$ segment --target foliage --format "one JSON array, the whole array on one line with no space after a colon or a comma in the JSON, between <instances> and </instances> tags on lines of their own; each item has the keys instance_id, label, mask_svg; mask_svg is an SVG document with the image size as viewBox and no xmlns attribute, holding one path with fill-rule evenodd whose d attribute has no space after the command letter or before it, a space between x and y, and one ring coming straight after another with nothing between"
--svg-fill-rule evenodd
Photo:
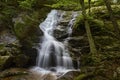
<instances>
[{"instance_id":1,"label":"foliage","mask_svg":"<svg viewBox=\"0 0 120 80\"><path fill-rule=\"evenodd\" d=\"M95 6L99 6L104 5L104 1L102 0L97 0L94 4Z\"/></svg>"},{"instance_id":2,"label":"foliage","mask_svg":"<svg viewBox=\"0 0 120 80\"><path fill-rule=\"evenodd\" d=\"M74 79L76 80L83 80L86 76L86 74L80 74L79 76Z\"/></svg>"},{"instance_id":3,"label":"foliage","mask_svg":"<svg viewBox=\"0 0 120 80\"><path fill-rule=\"evenodd\" d=\"M19 6L24 9L31 9L36 0L25 0L23 1L17 1L19 2Z\"/></svg>"},{"instance_id":4,"label":"foliage","mask_svg":"<svg viewBox=\"0 0 120 80\"><path fill-rule=\"evenodd\" d=\"M91 15L96 18L102 18L106 19L105 18L109 17L108 11L107 10L105 6L101 6L97 7L92 7L91 10ZM112 5L113 13L115 15L119 15L120 13L120 5ZM88 13L88 10L87 11ZM98 17L98 16L99 16L100 17Z\"/></svg>"},{"instance_id":5,"label":"foliage","mask_svg":"<svg viewBox=\"0 0 120 80\"><path fill-rule=\"evenodd\" d=\"M7 3L3 3L1 4L0 2L1 6L0 17L0 25L1 29L0 30L8 29L12 29L13 24L12 26L13 23L12 22L12 17L14 17L15 16L17 12L15 6L11 6L12 5ZM15 3L11 4L13 5Z\"/></svg>"},{"instance_id":6,"label":"foliage","mask_svg":"<svg viewBox=\"0 0 120 80\"><path fill-rule=\"evenodd\" d=\"M84 79L84 75L83 76L83 80L108 80L106 79L113 80L119 80L120 78L117 76L120 74L116 73L115 73L118 66L120 64L116 62L119 62L120 60L120 53L119 55L120 49L120 43L118 39L117 40L116 36L114 32L114 29L111 22L110 21L110 17L108 11L104 5L103 4L105 3L101 3L102 6L99 6L93 7L92 6L90 16L88 13L88 9L86 9L88 15L87 16L87 20L89 21L91 28L92 34L94 38L96 46L98 50L99 54L96 55L98 56L92 56L88 54L82 54L81 57L81 70L83 71L82 67L83 68L85 68L85 71L82 73L84 74L88 74L92 72L94 72L91 74L96 76L89 77ZM119 24L120 16L120 9L119 5L115 4L116 5L112 5L113 13L115 17ZM82 15L80 15L77 20L76 23L75 28L77 28L77 29L84 26L83 23L84 19ZM78 80L82 80L81 77L83 75L79 75L76 79ZM88 68L95 67L92 69L88 69L85 67L90 67ZM113 75L114 73L116 74L115 76ZM112 76L108 76L108 74L110 75Z\"/></svg>"},{"instance_id":7,"label":"foliage","mask_svg":"<svg viewBox=\"0 0 120 80\"><path fill-rule=\"evenodd\" d=\"M33 15L31 17L27 15L23 14L22 19L22 21L20 21L21 18L17 20L16 21L14 25L14 29L17 37L20 39L24 39L28 37L30 37L28 36L34 34L34 32L33 32L37 27L39 23L40 22L36 20L38 20L37 17L38 19L37 15L38 17L38 13L34 12L36 13L33 13Z\"/></svg>"},{"instance_id":8,"label":"foliage","mask_svg":"<svg viewBox=\"0 0 120 80\"><path fill-rule=\"evenodd\" d=\"M80 5L78 0L60 0L55 3L56 4L49 5L50 7L59 9L70 10L79 10L80 9Z\"/></svg>"}]
</instances>

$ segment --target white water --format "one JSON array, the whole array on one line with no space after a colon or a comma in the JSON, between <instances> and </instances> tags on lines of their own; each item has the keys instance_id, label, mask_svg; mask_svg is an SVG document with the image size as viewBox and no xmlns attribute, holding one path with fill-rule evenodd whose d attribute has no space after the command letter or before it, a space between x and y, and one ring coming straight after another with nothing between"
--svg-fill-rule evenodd
<instances>
[{"instance_id":1,"label":"white water","mask_svg":"<svg viewBox=\"0 0 120 80\"><path fill-rule=\"evenodd\" d=\"M45 73L55 73L56 75L60 75L64 74L69 71L74 70L74 69L71 57L70 58L69 52L65 45L64 44L68 43L68 41L69 37L65 39L65 41L63 43L58 41L58 40L55 39L53 35L54 33L54 31L58 25L58 24L62 18L64 13L60 13L60 12L56 10L52 10L48 15L44 22L42 22L39 26L43 33L44 33L42 41L42 44L41 44L39 49L38 50L37 65L38 66L31 70L33 70L44 74ZM72 15L72 19L70 21L68 25L68 29L67 32L69 35L70 36L72 32L72 27L74 22L77 15L77 13L73 13Z\"/></svg>"},{"instance_id":2,"label":"white water","mask_svg":"<svg viewBox=\"0 0 120 80\"><path fill-rule=\"evenodd\" d=\"M78 13L77 12L73 12L72 17L72 18L69 23L68 26L69 28L67 32L68 32L69 36L72 34L72 28L76 19L76 18L78 15Z\"/></svg>"}]
</instances>

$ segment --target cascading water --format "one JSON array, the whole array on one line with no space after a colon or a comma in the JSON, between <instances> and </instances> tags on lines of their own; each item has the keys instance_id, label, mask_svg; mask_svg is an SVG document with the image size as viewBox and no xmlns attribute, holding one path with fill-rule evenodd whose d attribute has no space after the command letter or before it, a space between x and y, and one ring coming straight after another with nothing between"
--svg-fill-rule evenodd
<instances>
[{"instance_id":1,"label":"cascading water","mask_svg":"<svg viewBox=\"0 0 120 80\"><path fill-rule=\"evenodd\" d=\"M72 34L72 28L76 18L78 15L78 13L77 12L73 12L72 17L72 18L69 23L68 26L69 28L67 32L68 32L69 36Z\"/></svg>"},{"instance_id":2,"label":"cascading water","mask_svg":"<svg viewBox=\"0 0 120 80\"><path fill-rule=\"evenodd\" d=\"M36 65L40 67L48 70L53 69L58 72L62 70L58 70L60 69L73 69L72 59L71 58L65 49L65 48L64 44L56 40L53 36L54 30L57 26L57 25L59 22L62 16L62 14L58 13L58 11L56 10L52 10L48 15L46 19L43 23L40 24L40 28L43 32L44 33L43 40L41 47L41 49L39 49L39 55L37 63L38 64Z\"/></svg>"},{"instance_id":3,"label":"cascading water","mask_svg":"<svg viewBox=\"0 0 120 80\"><path fill-rule=\"evenodd\" d=\"M61 73L65 73L67 71L72 70L74 69L71 57L70 58L69 52L65 45L68 41L68 39L69 37L65 39L63 43L58 41L59 40L56 40L54 36L53 37L54 31L58 26L58 25L62 19L64 12L62 13L57 10L52 10L48 15L44 22L42 22L39 26L42 31L44 34L43 38L42 39L42 43L40 44L40 48L38 48L37 66L38 67L33 70L38 70L42 71L46 73L46 72L50 73L48 72L55 72L56 74ZM67 32L69 35L70 36L72 32L72 27L74 22L77 15L77 13L73 13L72 15L72 19L69 21Z\"/></svg>"}]
</instances>

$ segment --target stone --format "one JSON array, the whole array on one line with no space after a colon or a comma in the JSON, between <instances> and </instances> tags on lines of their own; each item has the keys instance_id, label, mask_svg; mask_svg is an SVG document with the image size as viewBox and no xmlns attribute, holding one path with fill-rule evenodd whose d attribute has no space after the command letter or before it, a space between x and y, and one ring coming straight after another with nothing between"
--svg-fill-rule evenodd
<instances>
[{"instance_id":1,"label":"stone","mask_svg":"<svg viewBox=\"0 0 120 80\"><path fill-rule=\"evenodd\" d=\"M0 70L1 70L6 62L10 57L11 56L0 56Z\"/></svg>"},{"instance_id":2,"label":"stone","mask_svg":"<svg viewBox=\"0 0 120 80\"><path fill-rule=\"evenodd\" d=\"M27 75L28 74L28 70L24 69L16 68L10 68L12 69L8 69L1 72L0 78L2 79L14 76L15 77L17 77L19 75Z\"/></svg>"},{"instance_id":3,"label":"stone","mask_svg":"<svg viewBox=\"0 0 120 80\"><path fill-rule=\"evenodd\" d=\"M80 71L72 71L68 72L65 74L59 77L57 80L74 80L76 76L77 77L80 73Z\"/></svg>"},{"instance_id":4,"label":"stone","mask_svg":"<svg viewBox=\"0 0 120 80\"><path fill-rule=\"evenodd\" d=\"M22 54L19 55L14 57L13 62L14 63L16 67L25 67L26 66L29 59L26 55Z\"/></svg>"}]
</instances>

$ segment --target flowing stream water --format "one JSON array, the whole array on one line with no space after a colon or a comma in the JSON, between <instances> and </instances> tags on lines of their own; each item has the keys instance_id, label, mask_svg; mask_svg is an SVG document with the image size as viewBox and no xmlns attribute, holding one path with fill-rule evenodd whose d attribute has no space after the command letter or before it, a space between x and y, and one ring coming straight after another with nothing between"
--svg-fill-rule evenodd
<instances>
[{"instance_id":1,"label":"flowing stream water","mask_svg":"<svg viewBox=\"0 0 120 80\"><path fill-rule=\"evenodd\" d=\"M58 11L60 10L52 10L48 15L44 22L42 22L39 26L42 31L44 34L42 39L42 43L41 43L39 48L38 49L37 65L35 66L38 66L33 69L34 70L39 71L39 72L47 74L45 73L56 73L54 74L59 75L63 74L68 71L73 70L74 70L73 63L69 53L69 51L66 47L65 45L67 45L69 38L70 34L71 36L73 24L76 18L77 14L78 13L74 12L73 11L72 18L69 22L67 27L68 27L66 31L67 32L69 36L62 42L58 41L53 35L54 34L54 30L55 30L62 19L64 14L66 13L62 12Z\"/></svg>"}]
</instances>

